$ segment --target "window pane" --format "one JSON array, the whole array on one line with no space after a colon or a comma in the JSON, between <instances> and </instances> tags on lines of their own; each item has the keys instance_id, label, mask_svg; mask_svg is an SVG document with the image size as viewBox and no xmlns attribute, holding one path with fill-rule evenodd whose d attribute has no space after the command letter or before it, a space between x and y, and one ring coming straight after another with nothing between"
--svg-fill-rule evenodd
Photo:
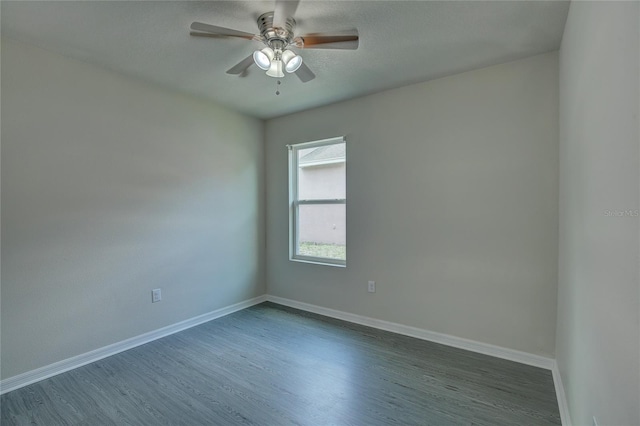
<instances>
[{"instance_id":1,"label":"window pane","mask_svg":"<svg viewBox=\"0 0 640 426\"><path fill-rule=\"evenodd\" d=\"M346 199L345 149L345 143L334 144L298 150L298 198L301 200L324 199Z\"/></svg>"},{"instance_id":2,"label":"window pane","mask_svg":"<svg viewBox=\"0 0 640 426\"><path fill-rule=\"evenodd\" d=\"M317 204L313 205L299 205L299 229L298 254L308 256L346 260L346 206L343 204Z\"/></svg>"}]
</instances>

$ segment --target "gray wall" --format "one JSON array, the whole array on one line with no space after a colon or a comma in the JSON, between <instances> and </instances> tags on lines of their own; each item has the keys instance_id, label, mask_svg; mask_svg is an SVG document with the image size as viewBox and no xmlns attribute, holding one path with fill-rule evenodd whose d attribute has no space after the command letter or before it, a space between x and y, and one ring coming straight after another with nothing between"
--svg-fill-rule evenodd
<instances>
[{"instance_id":1,"label":"gray wall","mask_svg":"<svg viewBox=\"0 0 640 426\"><path fill-rule=\"evenodd\" d=\"M640 327L639 227L637 214L639 207L639 94L640 6L639 2L572 2L560 51L560 223L557 358L574 425L591 425L595 415L600 425L640 425Z\"/></svg>"},{"instance_id":2,"label":"gray wall","mask_svg":"<svg viewBox=\"0 0 640 426\"><path fill-rule=\"evenodd\" d=\"M166 91L31 47L2 40L2 292L1 307L2 379L266 293L263 281L264 212L263 207L263 123L198 100ZM151 305L151 288L162 287L164 301Z\"/></svg>"},{"instance_id":3,"label":"gray wall","mask_svg":"<svg viewBox=\"0 0 640 426\"><path fill-rule=\"evenodd\" d=\"M558 53L551 53L402 88L267 121L266 130L267 203L267 283L269 294L547 356L554 355L557 277L558 177ZM288 261L287 168L287 144L321 139L347 135L347 268L339 268ZM377 293L367 293L367 280L377 280Z\"/></svg>"}]
</instances>

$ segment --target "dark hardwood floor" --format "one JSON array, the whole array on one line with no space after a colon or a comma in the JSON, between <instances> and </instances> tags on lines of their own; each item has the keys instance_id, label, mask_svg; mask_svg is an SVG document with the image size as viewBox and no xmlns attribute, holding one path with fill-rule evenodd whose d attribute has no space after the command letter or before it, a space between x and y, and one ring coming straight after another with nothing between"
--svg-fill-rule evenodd
<instances>
[{"instance_id":1,"label":"dark hardwood floor","mask_svg":"<svg viewBox=\"0 0 640 426\"><path fill-rule=\"evenodd\" d=\"M551 372L541 369L349 323L268 303L263 303L3 395L1 401L1 425L242 425L247 424L270 425L560 425L560 420Z\"/></svg>"}]
</instances>

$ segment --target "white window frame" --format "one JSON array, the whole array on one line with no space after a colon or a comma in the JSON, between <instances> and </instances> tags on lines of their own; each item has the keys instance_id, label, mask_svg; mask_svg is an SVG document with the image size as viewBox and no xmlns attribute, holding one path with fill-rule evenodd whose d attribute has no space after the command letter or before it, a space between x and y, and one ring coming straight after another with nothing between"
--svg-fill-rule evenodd
<instances>
[{"instance_id":1,"label":"white window frame","mask_svg":"<svg viewBox=\"0 0 640 426\"><path fill-rule=\"evenodd\" d=\"M287 145L289 153L289 260L294 261L332 266L346 267L346 260L319 257L296 254L296 250L299 236L299 205L321 205L344 204L346 213L346 198L340 199L326 199L300 200L298 196L298 172L299 168L298 159L298 150L341 143L346 143L345 136L337 137L309 142ZM347 160L345 151L345 166ZM346 184L346 175L345 177L345 186Z\"/></svg>"}]
</instances>

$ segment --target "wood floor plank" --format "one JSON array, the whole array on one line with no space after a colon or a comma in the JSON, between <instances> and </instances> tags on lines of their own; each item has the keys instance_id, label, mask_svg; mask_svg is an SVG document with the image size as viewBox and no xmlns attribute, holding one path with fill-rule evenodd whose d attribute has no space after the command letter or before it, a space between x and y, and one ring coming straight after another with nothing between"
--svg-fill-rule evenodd
<instances>
[{"instance_id":1,"label":"wood floor plank","mask_svg":"<svg viewBox=\"0 0 640 426\"><path fill-rule=\"evenodd\" d=\"M0 399L0 424L7 425L366 425L560 425L560 416L550 371L325 317L270 303L263 303L3 395Z\"/></svg>"}]
</instances>

